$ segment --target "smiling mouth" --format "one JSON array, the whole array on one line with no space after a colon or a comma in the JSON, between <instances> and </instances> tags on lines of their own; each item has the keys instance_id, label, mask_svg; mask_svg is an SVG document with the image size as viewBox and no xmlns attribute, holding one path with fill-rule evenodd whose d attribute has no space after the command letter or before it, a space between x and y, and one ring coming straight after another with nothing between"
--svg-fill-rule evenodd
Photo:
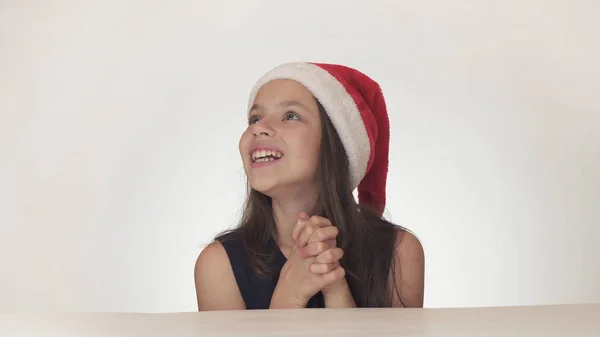
<instances>
[{"instance_id":1,"label":"smiling mouth","mask_svg":"<svg viewBox=\"0 0 600 337\"><path fill-rule=\"evenodd\" d=\"M284 155L281 152L273 150L257 150L252 153L251 158L252 162L255 163L259 163L268 162L278 160Z\"/></svg>"}]
</instances>

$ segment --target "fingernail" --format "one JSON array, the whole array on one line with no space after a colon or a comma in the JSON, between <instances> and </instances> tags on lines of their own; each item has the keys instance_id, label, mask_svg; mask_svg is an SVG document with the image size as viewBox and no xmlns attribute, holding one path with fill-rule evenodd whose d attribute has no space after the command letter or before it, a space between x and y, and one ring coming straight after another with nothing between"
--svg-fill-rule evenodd
<instances>
[{"instance_id":1,"label":"fingernail","mask_svg":"<svg viewBox=\"0 0 600 337\"><path fill-rule=\"evenodd\" d=\"M308 214L304 213L306 212L302 212L299 214L299 218L304 220L308 220L309 218Z\"/></svg>"}]
</instances>

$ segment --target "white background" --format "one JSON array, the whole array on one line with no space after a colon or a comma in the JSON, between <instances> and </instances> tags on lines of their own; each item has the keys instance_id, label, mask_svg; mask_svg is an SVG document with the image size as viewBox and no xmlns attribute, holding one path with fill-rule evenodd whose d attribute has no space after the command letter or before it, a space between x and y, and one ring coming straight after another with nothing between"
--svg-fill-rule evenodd
<instances>
[{"instance_id":1,"label":"white background","mask_svg":"<svg viewBox=\"0 0 600 337\"><path fill-rule=\"evenodd\" d=\"M196 310L192 268L197 255L216 233L236 223L244 194L244 176L236 145L245 125L246 98L255 79L279 63L302 60L341 63L361 69L381 83L389 105L392 136L387 216L418 234L426 250L426 307L550 304L600 301L600 54L597 17L600 7L598 1L466 1L426 0L397 1L127 1L1 1L0 10L0 311L33 311L56 310L166 312Z\"/></svg>"}]
</instances>

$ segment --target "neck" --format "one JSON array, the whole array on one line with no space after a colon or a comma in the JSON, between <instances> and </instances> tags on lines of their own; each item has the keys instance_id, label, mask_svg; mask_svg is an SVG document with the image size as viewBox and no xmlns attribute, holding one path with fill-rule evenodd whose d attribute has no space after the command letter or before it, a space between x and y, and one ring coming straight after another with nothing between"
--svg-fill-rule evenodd
<instances>
[{"instance_id":1,"label":"neck","mask_svg":"<svg viewBox=\"0 0 600 337\"><path fill-rule=\"evenodd\" d=\"M273 213L277 228L278 246L285 252L293 247L292 232L297 222L298 216L301 212L304 212L311 216L316 204L316 193L307 194L300 196L296 195L287 197L280 197L272 198Z\"/></svg>"}]
</instances>

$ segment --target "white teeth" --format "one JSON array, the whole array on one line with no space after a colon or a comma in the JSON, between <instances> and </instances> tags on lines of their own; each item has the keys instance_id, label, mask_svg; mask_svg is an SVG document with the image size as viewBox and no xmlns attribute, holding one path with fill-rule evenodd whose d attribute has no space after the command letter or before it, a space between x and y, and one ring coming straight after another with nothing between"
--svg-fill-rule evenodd
<instances>
[{"instance_id":1,"label":"white teeth","mask_svg":"<svg viewBox=\"0 0 600 337\"><path fill-rule=\"evenodd\" d=\"M263 162L270 161L281 158L283 154L277 151L271 150L258 150L254 152L253 152L251 157L254 162Z\"/></svg>"},{"instance_id":2,"label":"white teeth","mask_svg":"<svg viewBox=\"0 0 600 337\"><path fill-rule=\"evenodd\" d=\"M276 160L275 158L271 157L267 157L263 158L260 158L253 161L257 163L263 162L267 162Z\"/></svg>"}]
</instances>

